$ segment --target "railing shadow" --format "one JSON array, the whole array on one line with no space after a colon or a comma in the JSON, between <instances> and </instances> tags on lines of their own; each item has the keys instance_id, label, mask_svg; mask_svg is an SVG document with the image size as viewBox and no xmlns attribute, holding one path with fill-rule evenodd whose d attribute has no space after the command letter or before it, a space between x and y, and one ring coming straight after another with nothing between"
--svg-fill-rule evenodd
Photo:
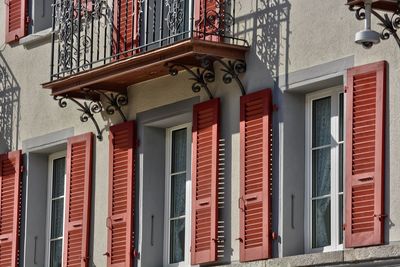
<instances>
[{"instance_id":1,"label":"railing shadow","mask_svg":"<svg viewBox=\"0 0 400 267\"><path fill-rule=\"evenodd\" d=\"M18 147L19 120L20 116L20 86L17 81L10 67L0 51L0 153L17 149Z\"/></svg>"}]
</instances>

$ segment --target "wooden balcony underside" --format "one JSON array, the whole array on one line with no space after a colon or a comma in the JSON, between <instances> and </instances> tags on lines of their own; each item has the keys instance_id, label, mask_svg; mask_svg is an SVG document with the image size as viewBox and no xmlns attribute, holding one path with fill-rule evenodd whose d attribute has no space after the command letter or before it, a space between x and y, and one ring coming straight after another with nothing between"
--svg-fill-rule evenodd
<instances>
[{"instance_id":1,"label":"wooden balcony underside","mask_svg":"<svg viewBox=\"0 0 400 267\"><path fill-rule=\"evenodd\" d=\"M52 90L52 96L67 95L79 97L83 89L92 89L109 91L114 92L125 92L126 88L131 85L161 77L169 74L168 69L165 65L170 62L179 63L191 66L199 66L201 57L207 56L237 60L244 60L249 47L222 43L192 39L188 39L162 48L141 54L93 69L75 74L50 82L42 84L43 88Z\"/></svg>"},{"instance_id":2,"label":"wooden balcony underside","mask_svg":"<svg viewBox=\"0 0 400 267\"><path fill-rule=\"evenodd\" d=\"M395 12L397 9L398 8L396 0L375 0L374 2L373 0L372 7L375 9L386 11L390 11ZM348 0L347 3L348 5L363 6L364 6L364 1L362 0Z\"/></svg>"}]
</instances>

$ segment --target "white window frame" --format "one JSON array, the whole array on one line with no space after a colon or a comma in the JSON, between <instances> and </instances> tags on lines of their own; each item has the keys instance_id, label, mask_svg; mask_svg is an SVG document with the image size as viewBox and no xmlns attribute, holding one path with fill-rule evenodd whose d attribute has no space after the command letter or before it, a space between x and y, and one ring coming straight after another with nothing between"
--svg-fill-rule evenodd
<instances>
[{"instance_id":1,"label":"white window frame","mask_svg":"<svg viewBox=\"0 0 400 267\"><path fill-rule=\"evenodd\" d=\"M45 260L46 266L50 266L50 249L51 229L51 225L52 197L53 175L53 164L54 160L64 157L66 159L67 154L65 150L60 152L57 152L49 155L48 164L48 180L47 201L46 224L46 231ZM63 227L63 234L62 238L64 240L65 218L65 205L66 195L65 197L66 191L66 175L65 173L64 192L64 196ZM64 251L64 241L62 243L62 251ZM62 263L63 261L63 252L62 254Z\"/></svg>"},{"instance_id":2,"label":"white window frame","mask_svg":"<svg viewBox=\"0 0 400 267\"><path fill-rule=\"evenodd\" d=\"M165 192L164 215L164 235L163 258L163 265L167 267L179 267L190 266L190 256L191 234L191 192L192 188L191 177L191 159L192 129L192 124L189 123L184 124L166 129L166 158L165 165ZM185 244L184 261L177 263L169 264L170 250L170 226L169 222L170 216L171 191L170 187L171 179L171 162L172 140L172 132L177 130L184 129L185 127L187 131L186 174L186 187L185 218Z\"/></svg>"},{"instance_id":3,"label":"white window frame","mask_svg":"<svg viewBox=\"0 0 400 267\"><path fill-rule=\"evenodd\" d=\"M343 250L344 236L343 237L343 243L339 245L339 195L343 195L343 224L344 222L344 209L345 205L344 200L344 192L345 190L343 178L343 192L339 194L339 144L343 144L343 151L345 151L344 145L344 141L339 141L339 116L340 94L344 93L342 87L336 87L327 89L307 94L305 101L306 108L305 111L305 140L305 161L306 163L305 174L305 245L306 253L310 253L325 252ZM331 245L319 248L312 248L312 111L312 105L314 100L317 100L326 97L331 97L331 183L331 191L330 195L331 203ZM343 129L345 126L345 94L343 94L343 104L344 108L343 113L344 122ZM345 139L345 129L342 130L344 134L343 139ZM345 163L343 158L343 170Z\"/></svg>"}]
</instances>

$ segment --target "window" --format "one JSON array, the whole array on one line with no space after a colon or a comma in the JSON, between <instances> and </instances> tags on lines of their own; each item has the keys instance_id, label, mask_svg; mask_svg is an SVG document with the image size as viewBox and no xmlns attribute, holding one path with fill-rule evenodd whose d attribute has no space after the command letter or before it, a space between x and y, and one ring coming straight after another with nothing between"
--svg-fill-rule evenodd
<instances>
[{"instance_id":1,"label":"window","mask_svg":"<svg viewBox=\"0 0 400 267\"><path fill-rule=\"evenodd\" d=\"M307 95L306 100L306 219L306 247L308 252L329 251L342 249L343 239L343 161L344 129L343 119L344 117L344 96L339 87Z\"/></svg>"},{"instance_id":2,"label":"window","mask_svg":"<svg viewBox=\"0 0 400 267\"><path fill-rule=\"evenodd\" d=\"M28 31L31 35L31 33L37 33L44 30L51 28L52 18L52 10L53 0L29 0L29 5L28 9L29 15L32 21L29 25L29 29Z\"/></svg>"},{"instance_id":3,"label":"window","mask_svg":"<svg viewBox=\"0 0 400 267\"><path fill-rule=\"evenodd\" d=\"M165 222L164 266L186 266L190 265L190 253L189 249L190 245L190 226L191 184L190 160L191 132L190 124L186 124L181 126L170 128L166 130L166 175Z\"/></svg>"},{"instance_id":4,"label":"window","mask_svg":"<svg viewBox=\"0 0 400 267\"><path fill-rule=\"evenodd\" d=\"M66 162L65 151L60 153L56 153L49 156L49 188L48 193L47 226L48 232L46 258L48 263L47 266L52 267L57 267L62 266L63 244L64 218L65 197Z\"/></svg>"}]
</instances>

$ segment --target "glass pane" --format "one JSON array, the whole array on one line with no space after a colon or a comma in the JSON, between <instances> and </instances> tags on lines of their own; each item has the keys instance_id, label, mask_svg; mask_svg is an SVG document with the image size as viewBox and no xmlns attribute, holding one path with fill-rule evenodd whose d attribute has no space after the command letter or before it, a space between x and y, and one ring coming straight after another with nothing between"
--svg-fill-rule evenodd
<instances>
[{"instance_id":1,"label":"glass pane","mask_svg":"<svg viewBox=\"0 0 400 267\"><path fill-rule=\"evenodd\" d=\"M339 195L339 212L338 210L339 216L339 244L342 244L343 242L343 195Z\"/></svg>"},{"instance_id":2,"label":"glass pane","mask_svg":"<svg viewBox=\"0 0 400 267\"><path fill-rule=\"evenodd\" d=\"M186 177L186 173L185 173L177 175L173 175L171 178L171 218L178 217L184 215L185 215L185 209Z\"/></svg>"},{"instance_id":3,"label":"glass pane","mask_svg":"<svg viewBox=\"0 0 400 267\"><path fill-rule=\"evenodd\" d=\"M341 93L339 95L339 141L343 141L344 139L344 95L345 94Z\"/></svg>"},{"instance_id":4,"label":"glass pane","mask_svg":"<svg viewBox=\"0 0 400 267\"><path fill-rule=\"evenodd\" d=\"M184 218L182 219L172 220L170 223L170 263L175 263L179 262L184 261L185 239L185 220Z\"/></svg>"},{"instance_id":5,"label":"glass pane","mask_svg":"<svg viewBox=\"0 0 400 267\"><path fill-rule=\"evenodd\" d=\"M331 179L331 147L315 150L312 153L312 197L316 197L325 195L330 194Z\"/></svg>"},{"instance_id":6,"label":"glass pane","mask_svg":"<svg viewBox=\"0 0 400 267\"><path fill-rule=\"evenodd\" d=\"M324 199L313 200L312 207L312 248L318 248L331 245L331 236L330 225L331 215L330 198L322 198Z\"/></svg>"},{"instance_id":7,"label":"glass pane","mask_svg":"<svg viewBox=\"0 0 400 267\"><path fill-rule=\"evenodd\" d=\"M50 246L50 267L61 267L62 265L62 239L59 240L51 241Z\"/></svg>"},{"instance_id":8,"label":"glass pane","mask_svg":"<svg viewBox=\"0 0 400 267\"><path fill-rule=\"evenodd\" d=\"M62 237L63 233L63 210L64 200L65 199L61 198L52 201L51 225L51 237L52 239L60 237Z\"/></svg>"},{"instance_id":9,"label":"glass pane","mask_svg":"<svg viewBox=\"0 0 400 267\"><path fill-rule=\"evenodd\" d=\"M65 195L64 194L64 189L65 169L65 158L58 158L60 159L55 159L53 162L53 180L52 197L54 198Z\"/></svg>"},{"instance_id":10,"label":"glass pane","mask_svg":"<svg viewBox=\"0 0 400 267\"><path fill-rule=\"evenodd\" d=\"M186 133L186 128L178 130L172 132L172 152L171 159L172 157L171 168L171 172L174 173L184 171L186 170L186 148L187 150L186 141Z\"/></svg>"},{"instance_id":11,"label":"glass pane","mask_svg":"<svg viewBox=\"0 0 400 267\"><path fill-rule=\"evenodd\" d=\"M343 192L343 178L344 174L343 163L343 156L344 158L343 149L343 144L339 144L339 192Z\"/></svg>"},{"instance_id":12,"label":"glass pane","mask_svg":"<svg viewBox=\"0 0 400 267\"><path fill-rule=\"evenodd\" d=\"M312 146L317 147L331 144L331 127L330 123L331 117L331 98L329 97L319 99L313 101L312 113Z\"/></svg>"}]
</instances>

